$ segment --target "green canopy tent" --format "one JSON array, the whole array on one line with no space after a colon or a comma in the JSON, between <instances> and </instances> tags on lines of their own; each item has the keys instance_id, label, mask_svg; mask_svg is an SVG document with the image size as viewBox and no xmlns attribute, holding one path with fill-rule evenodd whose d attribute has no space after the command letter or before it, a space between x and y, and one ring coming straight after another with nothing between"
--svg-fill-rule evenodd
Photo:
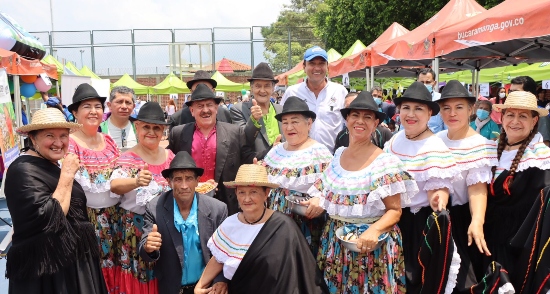
<instances>
[{"instance_id":1,"label":"green canopy tent","mask_svg":"<svg viewBox=\"0 0 550 294\"><path fill-rule=\"evenodd\" d=\"M65 65L66 68L76 75L80 76L84 76L83 75L76 67L72 62L67 62Z\"/></svg>"},{"instance_id":2,"label":"green canopy tent","mask_svg":"<svg viewBox=\"0 0 550 294\"><path fill-rule=\"evenodd\" d=\"M96 75L93 71L86 66L83 66L79 71L83 76L87 76L92 78L95 79L101 79L100 77Z\"/></svg>"},{"instance_id":3,"label":"green canopy tent","mask_svg":"<svg viewBox=\"0 0 550 294\"><path fill-rule=\"evenodd\" d=\"M293 73L288 76L288 79L289 85L293 85L297 83L298 81L299 80L306 77L305 73L302 68L300 71ZM328 63L338 60L343 56L338 52L334 49L332 48L327 51L328 61Z\"/></svg>"},{"instance_id":4,"label":"green canopy tent","mask_svg":"<svg viewBox=\"0 0 550 294\"><path fill-rule=\"evenodd\" d=\"M134 90L135 94L140 95L144 95L149 94L150 89L151 87L143 85L135 81L132 77L127 74L124 74L119 80L112 84L112 87L123 86L125 86Z\"/></svg>"},{"instance_id":5,"label":"green canopy tent","mask_svg":"<svg viewBox=\"0 0 550 294\"><path fill-rule=\"evenodd\" d=\"M522 63L515 66L509 65L511 66L500 67L485 69L480 70L479 75L479 83L488 83L499 82L505 84L509 83L511 81L507 77L511 71L524 68L529 65L525 63ZM472 83L472 71L467 70L460 73L459 81L470 84Z\"/></svg>"},{"instance_id":6,"label":"green canopy tent","mask_svg":"<svg viewBox=\"0 0 550 294\"><path fill-rule=\"evenodd\" d=\"M174 73L170 73L162 82L157 85L153 86L151 94L173 94L186 93L190 93L190 91L187 87L185 83L177 77Z\"/></svg>"},{"instance_id":7,"label":"green canopy tent","mask_svg":"<svg viewBox=\"0 0 550 294\"><path fill-rule=\"evenodd\" d=\"M238 83L233 82L224 77L219 71L216 71L212 76L211 78L215 80L216 80L217 84L216 90L218 91L227 92L239 92L243 89L248 90L250 90L250 85L249 85Z\"/></svg>"},{"instance_id":8,"label":"green canopy tent","mask_svg":"<svg viewBox=\"0 0 550 294\"><path fill-rule=\"evenodd\" d=\"M356 40L354 44L341 56L343 58L348 57L354 54L356 54L360 52L365 49L366 49L366 47L360 40Z\"/></svg>"},{"instance_id":9,"label":"green canopy tent","mask_svg":"<svg viewBox=\"0 0 550 294\"><path fill-rule=\"evenodd\" d=\"M42 63L43 62L50 65L55 65L57 69L58 74L59 78L64 72L64 67L62 63L61 63L51 55L48 55L42 59Z\"/></svg>"},{"instance_id":10,"label":"green canopy tent","mask_svg":"<svg viewBox=\"0 0 550 294\"><path fill-rule=\"evenodd\" d=\"M550 80L550 62L544 62L542 63L535 63L531 65L520 68L515 67L513 70L508 71L503 79L509 84L510 80L518 76L529 76L535 80L535 81Z\"/></svg>"}]
</instances>

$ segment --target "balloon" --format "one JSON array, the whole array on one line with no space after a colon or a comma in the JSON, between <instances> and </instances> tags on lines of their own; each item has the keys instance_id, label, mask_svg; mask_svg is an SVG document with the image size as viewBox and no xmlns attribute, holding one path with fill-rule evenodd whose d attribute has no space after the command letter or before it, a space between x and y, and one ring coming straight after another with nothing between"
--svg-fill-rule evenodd
<instances>
[{"instance_id":1,"label":"balloon","mask_svg":"<svg viewBox=\"0 0 550 294\"><path fill-rule=\"evenodd\" d=\"M241 90L241 95L246 95L246 92L248 92L244 89Z\"/></svg>"},{"instance_id":2,"label":"balloon","mask_svg":"<svg viewBox=\"0 0 550 294\"><path fill-rule=\"evenodd\" d=\"M42 78L38 78L34 83L34 84L36 88L39 92L47 92L52 87L51 83L46 83Z\"/></svg>"},{"instance_id":3,"label":"balloon","mask_svg":"<svg viewBox=\"0 0 550 294\"><path fill-rule=\"evenodd\" d=\"M29 98L33 96L36 92L36 88L34 84L22 83L20 89L21 96L23 96Z\"/></svg>"},{"instance_id":4,"label":"balloon","mask_svg":"<svg viewBox=\"0 0 550 294\"><path fill-rule=\"evenodd\" d=\"M19 77L21 78L21 80L25 83L30 84L34 83L37 79L37 76L27 76L23 75Z\"/></svg>"}]
</instances>

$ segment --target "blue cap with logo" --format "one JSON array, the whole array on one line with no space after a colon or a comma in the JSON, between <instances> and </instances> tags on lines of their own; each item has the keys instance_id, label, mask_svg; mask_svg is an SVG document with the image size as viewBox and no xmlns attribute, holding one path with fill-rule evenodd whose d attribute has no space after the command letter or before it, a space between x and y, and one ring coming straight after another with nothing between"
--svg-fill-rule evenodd
<instances>
[{"instance_id":1,"label":"blue cap with logo","mask_svg":"<svg viewBox=\"0 0 550 294\"><path fill-rule=\"evenodd\" d=\"M328 61L328 56L326 51L317 45L306 50L305 54L304 55L304 60L306 61L310 61L315 58L317 57L321 57L326 60Z\"/></svg>"}]
</instances>

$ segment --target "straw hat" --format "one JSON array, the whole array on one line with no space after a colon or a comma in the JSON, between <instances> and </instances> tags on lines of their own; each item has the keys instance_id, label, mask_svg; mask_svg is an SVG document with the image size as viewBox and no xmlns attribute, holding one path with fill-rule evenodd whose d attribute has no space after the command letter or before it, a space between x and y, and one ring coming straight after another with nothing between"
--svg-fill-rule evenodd
<instances>
[{"instance_id":1,"label":"straw hat","mask_svg":"<svg viewBox=\"0 0 550 294\"><path fill-rule=\"evenodd\" d=\"M76 131L82 127L82 125L77 123L67 122L65 116L59 109L55 108L47 108L36 111L33 115L32 119L30 124L17 128L16 131L19 135L27 137L28 133L32 131L45 129L64 128L69 129L70 133Z\"/></svg>"},{"instance_id":2,"label":"straw hat","mask_svg":"<svg viewBox=\"0 0 550 294\"><path fill-rule=\"evenodd\" d=\"M234 188L237 186L248 186L253 187L255 186L273 188L277 188L280 186L278 184L269 182L267 175L267 169L263 166L255 164L245 164L241 165L237 173L235 181L228 182L224 182L224 185L229 188Z\"/></svg>"},{"instance_id":3,"label":"straw hat","mask_svg":"<svg viewBox=\"0 0 550 294\"><path fill-rule=\"evenodd\" d=\"M543 108L538 108L537 104L537 100L536 96L529 92L523 91L512 91L508 96L504 103L505 104L495 104L491 107L495 110L502 112L503 109L517 109L530 110L538 112L540 116L546 116L550 113L547 109Z\"/></svg>"}]
</instances>

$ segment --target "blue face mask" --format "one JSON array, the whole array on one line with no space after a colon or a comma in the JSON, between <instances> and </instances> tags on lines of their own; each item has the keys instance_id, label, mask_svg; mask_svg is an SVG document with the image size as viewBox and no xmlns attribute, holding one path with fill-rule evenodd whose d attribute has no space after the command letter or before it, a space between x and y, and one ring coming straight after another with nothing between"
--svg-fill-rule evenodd
<instances>
[{"instance_id":1,"label":"blue face mask","mask_svg":"<svg viewBox=\"0 0 550 294\"><path fill-rule=\"evenodd\" d=\"M489 112L485 110L481 109L478 109L476 112L477 117L482 121L488 118L489 116Z\"/></svg>"},{"instance_id":2,"label":"blue face mask","mask_svg":"<svg viewBox=\"0 0 550 294\"><path fill-rule=\"evenodd\" d=\"M382 102L381 98L374 98L375 103L378 105L380 105Z\"/></svg>"},{"instance_id":3,"label":"blue face mask","mask_svg":"<svg viewBox=\"0 0 550 294\"><path fill-rule=\"evenodd\" d=\"M430 84L425 84L426 87L431 94L433 90L433 86Z\"/></svg>"}]
</instances>

